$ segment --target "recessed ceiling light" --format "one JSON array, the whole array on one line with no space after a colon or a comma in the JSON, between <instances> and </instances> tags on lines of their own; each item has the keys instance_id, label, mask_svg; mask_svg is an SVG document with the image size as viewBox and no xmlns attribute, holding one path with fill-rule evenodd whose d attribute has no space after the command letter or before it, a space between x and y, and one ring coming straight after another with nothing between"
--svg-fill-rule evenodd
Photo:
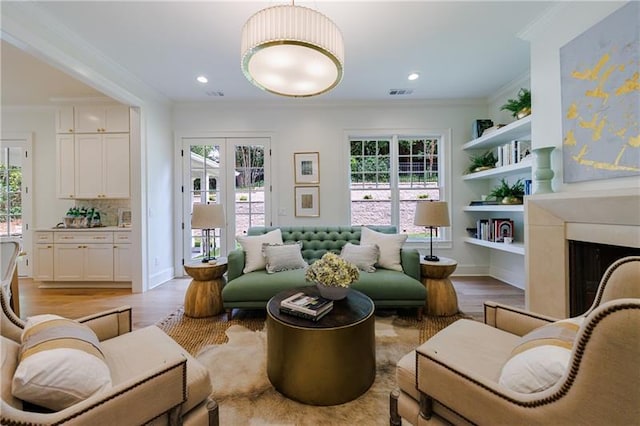
<instances>
[{"instance_id":1,"label":"recessed ceiling light","mask_svg":"<svg viewBox=\"0 0 640 426\"><path fill-rule=\"evenodd\" d=\"M413 80L417 80L420 76L420 74L419 73L413 72L408 75L408 80L413 81Z\"/></svg>"},{"instance_id":2,"label":"recessed ceiling light","mask_svg":"<svg viewBox=\"0 0 640 426\"><path fill-rule=\"evenodd\" d=\"M203 84L207 83L208 82L208 78L202 75L196 78L197 81Z\"/></svg>"}]
</instances>

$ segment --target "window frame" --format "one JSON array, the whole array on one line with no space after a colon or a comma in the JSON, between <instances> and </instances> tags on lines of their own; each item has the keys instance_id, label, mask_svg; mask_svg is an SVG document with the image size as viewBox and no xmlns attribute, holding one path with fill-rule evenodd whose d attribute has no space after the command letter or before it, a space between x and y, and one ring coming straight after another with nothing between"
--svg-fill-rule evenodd
<instances>
[{"instance_id":1,"label":"window frame","mask_svg":"<svg viewBox=\"0 0 640 426\"><path fill-rule=\"evenodd\" d=\"M346 195L349 218L351 224L351 194L352 190L351 179L351 141L355 139L370 140L377 140L388 139L390 143L390 157L391 225L400 231L400 218L399 181L398 177L399 169L399 139L438 139L438 187L440 191L440 201L448 201L451 217L451 227L440 228L438 236L433 238L438 247L451 248L454 222L452 213L451 192L452 172L451 143L451 128L448 129L360 129L348 130L344 132L345 147L344 152L345 157L347 190ZM410 236L407 240L407 246L422 247L424 243L430 241L425 232L424 236L420 237Z\"/></svg>"}]
</instances>

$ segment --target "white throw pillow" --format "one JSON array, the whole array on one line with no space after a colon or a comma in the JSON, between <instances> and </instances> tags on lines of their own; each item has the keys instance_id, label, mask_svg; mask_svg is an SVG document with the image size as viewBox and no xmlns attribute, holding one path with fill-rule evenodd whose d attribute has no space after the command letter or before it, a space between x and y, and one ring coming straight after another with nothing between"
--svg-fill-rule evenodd
<instances>
[{"instance_id":1,"label":"white throw pillow","mask_svg":"<svg viewBox=\"0 0 640 426\"><path fill-rule=\"evenodd\" d=\"M298 242L291 244L263 244L263 253L265 257L266 265L266 270L269 274L281 271L297 269L301 269L307 267L308 265L303 258L301 252L302 246L302 242Z\"/></svg>"},{"instance_id":2,"label":"white throw pillow","mask_svg":"<svg viewBox=\"0 0 640 426\"><path fill-rule=\"evenodd\" d=\"M12 381L12 393L16 398L56 411L69 407L95 394L111 388L112 383L109 369L102 354L97 336L89 327L72 320L50 315L43 315L30 318L23 332L19 363Z\"/></svg>"},{"instance_id":3,"label":"white throw pillow","mask_svg":"<svg viewBox=\"0 0 640 426\"><path fill-rule=\"evenodd\" d=\"M247 273L258 270L265 269L266 265L266 262L262 252L262 243L273 244L283 244L281 229L276 229L262 235L256 236L238 236L236 239L245 253L245 265L242 273Z\"/></svg>"},{"instance_id":4,"label":"white throw pillow","mask_svg":"<svg viewBox=\"0 0 640 426\"><path fill-rule=\"evenodd\" d=\"M362 226L361 237L360 241L362 245L369 244L374 244L378 246L380 250L377 266L383 268L403 272L400 253L402 247L409 235L397 234L384 234Z\"/></svg>"},{"instance_id":5,"label":"white throw pillow","mask_svg":"<svg viewBox=\"0 0 640 426\"><path fill-rule=\"evenodd\" d=\"M367 272L375 272L375 265L378 260L380 250L377 244L363 244L357 245L350 243L348 243L343 246L340 256L345 260L357 266L361 270Z\"/></svg>"},{"instance_id":6,"label":"white throw pillow","mask_svg":"<svg viewBox=\"0 0 640 426\"><path fill-rule=\"evenodd\" d=\"M503 366L499 380L499 384L519 393L531 393L540 392L553 386L560 380L567 370L570 361L572 348L576 336L584 317L577 317L556 322L538 328L523 336L520 344L513 349L510 358Z\"/></svg>"}]
</instances>

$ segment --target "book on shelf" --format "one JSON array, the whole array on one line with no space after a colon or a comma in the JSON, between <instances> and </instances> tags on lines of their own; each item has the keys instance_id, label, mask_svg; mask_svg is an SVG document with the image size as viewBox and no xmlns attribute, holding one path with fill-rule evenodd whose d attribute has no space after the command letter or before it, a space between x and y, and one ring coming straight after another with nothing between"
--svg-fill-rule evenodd
<instances>
[{"instance_id":1,"label":"book on shelf","mask_svg":"<svg viewBox=\"0 0 640 426\"><path fill-rule=\"evenodd\" d=\"M303 292L299 292L281 301L280 307L290 310L308 314L308 315L317 316L329 310L333 307L333 301L319 296L308 295Z\"/></svg>"},{"instance_id":2,"label":"book on shelf","mask_svg":"<svg viewBox=\"0 0 640 426\"><path fill-rule=\"evenodd\" d=\"M285 314L294 316L314 321L318 321L326 315L331 311L333 306L331 305L329 308L325 309L321 312L316 315L308 314L309 313L299 311L294 309L290 309L286 307L282 306L280 308L280 312Z\"/></svg>"},{"instance_id":3,"label":"book on shelf","mask_svg":"<svg viewBox=\"0 0 640 426\"><path fill-rule=\"evenodd\" d=\"M508 218L493 218L489 219L478 219L476 226L476 238L486 241L495 242L504 242L504 238L507 237L513 238L514 222Z\"/></svg>"},{"instance_id":4,"label":"book on shelf","mask_svg":"<svg viewBox=\"0 0 640 426\"><path fill-rule=\"evenodd\" d=\"M527 140L512 140L512 141L497 147L497 158L496 167L506 166L519 163L530 154L531 141Z\"/></svg>"},{"instance_id":5,"label":"book on shelf","mask_svg":"<svg viewBox=\"0 0 640 426\"><path fill-rule=\"evenodd\" d=\"M472 206L477 206L494 205L498 205L502 204L498 201L496 200L472 200L469 205Z\"/></svg>"}]
</instances>

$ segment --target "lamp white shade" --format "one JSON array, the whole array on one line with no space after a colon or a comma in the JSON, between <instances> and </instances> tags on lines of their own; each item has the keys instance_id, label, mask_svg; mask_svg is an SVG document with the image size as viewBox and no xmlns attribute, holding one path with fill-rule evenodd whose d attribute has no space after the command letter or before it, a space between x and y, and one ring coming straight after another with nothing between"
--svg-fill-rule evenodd
<instances>
[{"instance_id":1,"label":"lamp white shade","mask_svg":"<svg viewBox=\"0 0 640 426\"><path fill-rule=\"evenodd\" d=\"M318 95L335 87L342 80L344 60L344 45L342 35L338 27L326 16L312 9L294 5L279 5L266 8L251 16L243 28L241 47L243 74L254 84L264 90L281 95L295 97L304 97Z\"/></svg>"},{"instance_id":2,"label":"lamp white shade","mask_svg":"<svg viewBox=\"0 0 640 426\"><path fill-rule=\"evenodd\" d=\"M423 201L417 203L414 218L414 225L423 226L430 226L434 227L445 226L450 226L448 206L446 201Z\"/></svg>"},{"instance_id":3,"label":"lamp white shade","mask_svg":"<svg viewBox=\"0 0 640 426\"><path fill-rule=\"evenodd\" d=\"M193 212L191 220L191 227L194 229L210 229L225 227L225 215L223 207L221 204L193 204Z\"/></svg>"}]
</instances>

